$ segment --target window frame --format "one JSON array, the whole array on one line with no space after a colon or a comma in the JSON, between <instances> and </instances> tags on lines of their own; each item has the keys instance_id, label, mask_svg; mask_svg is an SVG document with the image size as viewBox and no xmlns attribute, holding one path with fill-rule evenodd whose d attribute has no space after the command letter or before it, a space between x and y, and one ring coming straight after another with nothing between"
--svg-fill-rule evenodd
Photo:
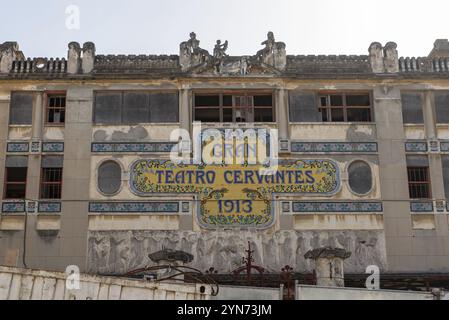
<instances>
[{"instance_id":1,"label":"window frame","mask_svg":"<svg viewBox=\"0 0 449 320\"><path fill-rule=\"evenodd\" d=\"M4 200L24 200L26 199L28 176L28 167L5 167L5 172L3 197ZM7 189L8 185L25 185L25 193L23 198L11 198L7 197ZM8 169L10 168L18 168L25 169L26 171L25 177L25 181L8 181Z\"/></svg>"},{"instance_id":2,"label":"window frame","mask_svg":"<svg viewBox=\"0 0 449 320\"><path fill-rule=\"evenodd\" d=\"M409 197L412 200L427 200L432 199L432 190L430 172L430 167L428 166L407 166L407 177L408 181ZM422 185L426 185L427 187L427 197L412 197L412 195L411 188L415 186L419 186ZM410 178L410 174L411 170L425 170L426 172L425 171L426 180L420 181L411 181Z\"/></svg>"},{"instance_id":3,"label":"window frame","mask_svg":"<svg viewBox=\"0 0 449 320\"><path fill-rule=\"evenodd\" d=\"M107 158L100 162L96 167L95 179L96 181L96 188L99 193L103 196L108 197L113 197L117 195L122 191L124 182L123 177L123 173L125 169L120 161L117 161L117 159L111 158ZM116 191L112 193L108 193L103 191L100 186L100 170L103 165L107 164L108 163L113 163L118 166L118 167L120 171L119 182L119 186Z\"/></svg>"},{"instance_id":4,"label":"window frame","mask_svg":"<svg viewBox=\"0 0 449 320\"><path fill-rule=\"evenodd\" d=\"M39 193L39 199L44 200L58 200L62 199L62 195L63 175L63 169L62 167L50 168L46 167L42 167L40 171ZM47 197L43 197L44 185L58 185L59 187L59 193L60 197L56 198ZM61 170L60 171L60 181L56 182L52 182L44 181L44 171L48 169L52 170L57 169Z\"/></svg>"},{"instance_id":5,"label":"window frame","mask_svg":"<svg viewBox=\"0 0 449 320\"><path fill-rule=\"evenodd\" d=\"M15 91L11 91L8 109L9 113L8 118L8 127L32 127L33 125L34 119L34 115L36 100L36 95L37 91L29 90L13 90ZM15 94L29 94L32 96L31 115L31 122L29 123L23 123L19 124L15 123L11 123L11 119L12 99L12 95Z\"/></svg>"},{"instance_id":6,"label":"window frame","mask_svg":"<svg viewBox=\"0 0 449 320\"><path fill-rule=\"evenodd\" d=\"M219 113L219 121L201 122L210 124L217 123L235 124L246 123L261 123L265 124L276 123L276 109L275 92L268 90L252 91L230 90L226 90L217 92L211 91L203 91L199 90L193 92L191 101L192 109L191 114L193 121L201 121L196 119L196 113L197 109L218 109ZM249 107L251 116L249 121L241 122L236 121L236 109L242 109L242 107L236 105L236 99L241 97L250 97L251 103ZM195 104L197 95L200 96L219 96L219 102L218 106L196 106ZM271 109L272 113L272 121L260 122L254 121L256 109ZM272 106L256 106L254 103L254 96L271 96L272 102ZM232 121L223 122L224 116L223 109L232 109ZM232 106L224 106L223 99L224 96L232 96Z\"/></svg>"},{"instance_id":7,"label":"window frame","mask_svg":"<svg viewBox=\"0 0 449 320\"><path fill-rule=\"evenodd\" d=\"M169 89L157 89L153 90L149 89L150 90L94 90L93 93L92 119L92 124L95 126L133 126L141 124L146 125L163 124L167 124L172 125L180 123L180 112L179 108L180 96L179 90ZM126 93L132 94L133 93L138 93L151 95L154 94L175 94L178 102L177 117L178 120L175 122L131 122L127 123L123 122L123 116L125 96ZM97 94L106 94L109 93L113 93L120 94L121 105L120 106L120 123L116 123L96 122L96 108Z\"/></svg>"},{"instance_id":8,"label":"window frame","mask_svg":"<svg viewBox=\"0 0 449 320\"><path fill-rule=\"evenodd\" d=\"M318 111L322 114L321 123L355 123L366 124L375 123L375 120L373 104L373 96L371 91L320 91L316 94L317 98L316 100ZM348 121L348 117L347 113L348 109L365 109L369 110L370 120L368 121ZM352 95L356 96L359 95L368 95L369 99L369 106L347 106L347 97ZM343 121L332 121L331 109L341 109L343 112ZM330 100L332 96L342 96L342 106L332 106ZM321 100L324 96L326 99L326 105L324 108L321 104ZM326 121L323 120L323 113L326 112Z\"/></svg>"},{"instance_id":9,"label":"window frame","mask_svg":"<svg viewBox=\"0 0 449 320\"><path fill-rule=\"evenodd\" d=\"M65 125L67 114L67 95L66 91L46 91L44 95L45 106L44 111L44 125L47 126L64 127ZM49 112L51 109L58 110L63 110L64 112L64 122L49 122ZM58 98L62 97L66 100L65 101L64 107L50 107L49 104L51 98L53 98L54 97L58 97Z\"/></svg>"},{"instance_id":10,"label":"window frame","mask_svg":"<svg viewBox=\"0 0 449 320\"><path fill-rule=\"evenodd\" d=\"M421 126L425 125L425 108L425 92L421 90L400 90L401 106L401 113L402 117L401 117L404 126ZM406 94L416 94L420 96L421 100L421 109L420 109L422 117L422 122L416 122L418 123L412 122L405 122L404 119L404 112L403 95ZM437 125L436 118L436 107L435 110L435 122Z\"/></svg>"}]
</instances>

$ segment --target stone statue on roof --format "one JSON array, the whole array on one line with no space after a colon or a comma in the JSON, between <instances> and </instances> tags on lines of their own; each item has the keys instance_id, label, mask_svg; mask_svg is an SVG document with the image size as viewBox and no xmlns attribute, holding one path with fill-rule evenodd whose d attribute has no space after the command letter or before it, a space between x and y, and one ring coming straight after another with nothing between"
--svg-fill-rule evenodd
<instances>
[{"instance_id":1,"label":"stone statue on roof","mask_svg":"<svg viewBox=\"0 0 449 320\"><path fill-rule=\"evenodd\" d=\"M208 51L200 47L200 41L196 38L196 34L191 31L189 40L185 41L180 44L180 63L183 70L186 70L192 67L201 65L206 63L210 60L210 55Z\"/></svg>"},{"instance_id":2,"label":"stone statue on roof","mask_svg":"<svg viewBox=\"0 0 449 320\"><path fill-rule=\"evenodd\" d=\"M285 69L286 63L286 47L285 43L281 42L276 42L273 32L269 31L267 35L267 40L266 40L260 44L266 47L257 52L256 57L257 60L262 63L276 68L280 70Z\"/></svg>"}]
</instances>

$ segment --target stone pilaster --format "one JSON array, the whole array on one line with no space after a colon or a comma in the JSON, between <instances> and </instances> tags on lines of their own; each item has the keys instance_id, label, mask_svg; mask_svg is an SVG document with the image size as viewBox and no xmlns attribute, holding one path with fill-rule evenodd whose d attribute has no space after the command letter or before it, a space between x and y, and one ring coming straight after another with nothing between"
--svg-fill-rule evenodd
<instances>
[{"instance_id":1,"label":"stone pilaster","mask_svg":"<svg viewBox=\"0 0 449 320\"><path fill-rule=\"evenodd\" d=\"M385 86L381 86L374 89L373 94L378 140L380 175L380 189L382 193L384 213L384 226L385 230L387 259L389 267L389 271L402 270L403 265L398 262L402 257L411 254L412 227L408 189L408 183L405 148L404 146L405 136L403 127L401 94L398 88Z\"/></svg>"},{"instance_id":2,"label":"stone pilaster","mask_svg":"<svg viewBox=\"0 0 449 320\"><path fill-rule=\"evenodd\" d=\"M180 128L186 130L190 132L190 128L192 121L192 117L191 96L191 90L186 88L181 88L179 92L179 114Z\"/></svg>"},{"instance_id":3,"label":"stone pilaster","mask_svg":"<svg viewBox=\"0 0 449 320\"><path fill-rule=\"evenodd\" d=\"M279 135L279 139L288 139L289 136L288 131L288 91L282 88L276 90L275 108L276 112L276 120L278 128Z\"/></svg>"}]
</instances>

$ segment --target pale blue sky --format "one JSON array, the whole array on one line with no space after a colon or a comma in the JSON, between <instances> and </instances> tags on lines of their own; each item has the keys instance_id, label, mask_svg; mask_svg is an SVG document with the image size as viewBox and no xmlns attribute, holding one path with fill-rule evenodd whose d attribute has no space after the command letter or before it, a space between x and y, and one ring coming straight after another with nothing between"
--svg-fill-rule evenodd
<instances>
[{"instance_id":1,"label":"pale blue sky","mask_svg":"<svg viewBox=\"0 0 449 320\"><path fill-rule=\"evenodd\" d=\"M436 38L449 38L449 0L408 1L394 0L269 0L126 0L41 0L37 1L3 1L0 22L0 42L16 40L27 57L65 57L67 50L67 44L71 41L92 41L96 43L97 54L178 54L179 43L188 39L189 31L195 31L202 47L211 52L216 39L229 40L228 55L254 54L261 48L260 44L266 37L267 31L272 30L278 41L286 42L288 54L367 54L367 49L372 41L396 41L400 56L420 56L429 54ZM69 30L65 28L66 7L73 4L80 7L81 30Z\"/></svg>"}]
</instances>

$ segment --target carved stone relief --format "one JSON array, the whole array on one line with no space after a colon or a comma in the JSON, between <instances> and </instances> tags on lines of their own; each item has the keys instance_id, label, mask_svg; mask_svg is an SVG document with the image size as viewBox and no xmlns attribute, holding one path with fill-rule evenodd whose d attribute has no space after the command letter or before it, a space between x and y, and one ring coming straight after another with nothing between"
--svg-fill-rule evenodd
<instances>
[{"instance_id":1,"label":"carved stone relief","mask_svg":"<svg viewBox=\"0 0 449 320\"><path fill-rule=\"evenodd\" d=\"M180 250L194 255L194 261L188 265L204 271L212 267L223 273L227 273L240 266L246 248L249 240L254 251L255 262L272 272L277 273L286 265L295 266L295 272L310 272L313 268L313 263L304 258L304 254L309 250L325 246L330 246L345 249L352 252L352 256L345 262L345 272L351 273L364 272L368 265L378 265L381 269L386 267L385 237L383 231L297 231L289 230L273 232L264 232L248 230L218 230L201 232L185 231L113 231L89 232L88 249L88 272L107 274L123 274L131 270L154 264L148 259L148 254L164 249Z\"/></svg>"}]
</instances>

